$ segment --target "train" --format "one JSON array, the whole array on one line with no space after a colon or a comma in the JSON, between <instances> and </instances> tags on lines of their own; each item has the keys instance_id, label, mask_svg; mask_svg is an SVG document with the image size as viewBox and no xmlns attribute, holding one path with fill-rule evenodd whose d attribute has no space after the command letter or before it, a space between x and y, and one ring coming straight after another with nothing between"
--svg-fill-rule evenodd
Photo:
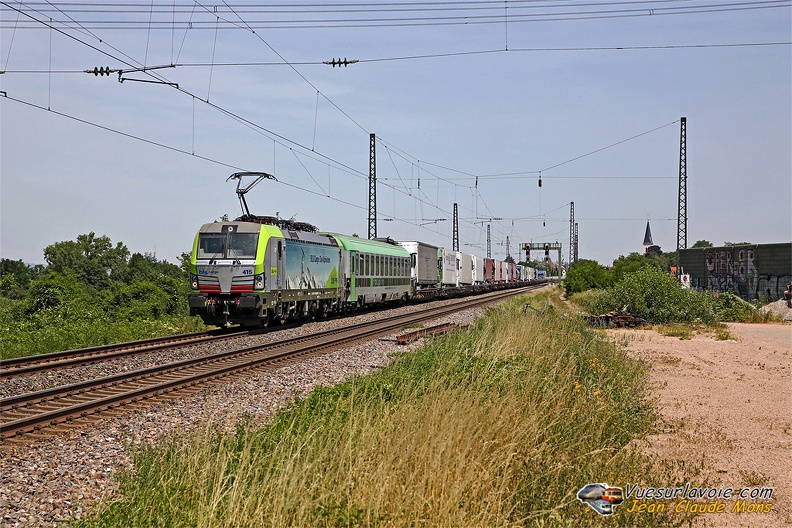
<instances>
[{"instance_id":1,"label":"train","mask_svg":"<svg viewBox=\"0 0 792 528\"><path fill-rule=\"evenodd\" d=\"M245 214L235 220L203 224L195 235L191 254L189 306L191 315L200 316L206 325L222 327L234 326L257 327L354 312L363 308L464 295L534 283L540 280L534 268L465 253L415 240L397 241L387 238L369 239L321 231L311 224L273 217Z\"/></svg>"}]
</instances>

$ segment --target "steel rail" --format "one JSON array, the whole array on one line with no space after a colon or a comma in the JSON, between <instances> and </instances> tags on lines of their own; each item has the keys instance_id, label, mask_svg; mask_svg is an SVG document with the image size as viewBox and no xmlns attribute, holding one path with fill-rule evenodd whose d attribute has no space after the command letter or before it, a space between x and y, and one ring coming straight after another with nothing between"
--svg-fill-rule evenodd
<instances>
[{"instance_id":1,"label":"steel rail","mask_svg":"<svg viewBox=\"0 0 792 528\"><path fill-rule=\"evenodd\" d=\"M407 324L433 319L452 312L492 302L533 289L529 287L501 291L480 297L470 298L456 304L349 326L345 328L329 330L306 336L185 360L158 366L2 399L0 403L4 414L33 411L29 406L44 403L47 410L0 423L0 438L5 439L77 418L89 416L131 402L177 391L251 369L292 361L307 355L314 355L326 350L341 347L392 332ZM117 390L118 394L102 395L98 398L75 403L68 400L90 398L90 391ZM62 402L67 404L57 410L50 408ZM140 386L141 381L149 384Z\"/></svg>"},{"instance_id":2,"label":"steel rail","mask_svg":"<svg viewBox=\"0 0 792 528\"><path fill-rule=\"evenodd\" d=\"M248 332L247 330L233 332L213 330L121 343L71 350L0 360L0 378L14 377L42 371L79 366L136 354L186 346L237 337Z\"/></svg>"}]
</instances>

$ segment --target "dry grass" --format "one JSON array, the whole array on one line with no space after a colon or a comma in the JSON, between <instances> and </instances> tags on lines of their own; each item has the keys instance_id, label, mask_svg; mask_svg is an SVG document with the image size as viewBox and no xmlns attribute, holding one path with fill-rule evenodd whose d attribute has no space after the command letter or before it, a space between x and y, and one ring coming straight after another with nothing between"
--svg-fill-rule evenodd
<instances>
[{"instance_id":1,"label":"dry grass","mask_svg":"<svg viewBox=\"0 0 792 528\"><path fill-rule=\"evenodd\" d=\"M646 460L625 448L632 439L646 431L654 416L644 402L643 368L567 314L559 313L551 299L531 299L536 310L522 310L525 300L505 304L480 321L472 331L453 333L415 352L401 355L391 366L375 375L317 391L283 411L269 427L253 428L241 423L235 434L224 433L211 426L137 455L137 472L122 486L123 499L84 525L287 526L451 526L588 525L597 518L576 500L574 493L588 482L626 482L639 476L648 478ZM656 515L629 519L647 525L668 525L668 519Z\"/></svg>"}]
</instances>

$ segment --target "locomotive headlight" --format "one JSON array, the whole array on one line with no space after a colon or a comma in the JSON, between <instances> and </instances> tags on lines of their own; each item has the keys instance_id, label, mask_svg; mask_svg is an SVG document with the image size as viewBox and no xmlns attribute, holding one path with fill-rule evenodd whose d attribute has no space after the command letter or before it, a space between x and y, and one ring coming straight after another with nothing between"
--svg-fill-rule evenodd
<instances>
[{"instance_id":1,"label":"locomotive headlight","mask_svg":"<svg viewBox=\"0 0 792 528\"><path fill-rule=\"evenodd\" d=\"M265 284L264 279L264 275L257 275L254 277L254 281L255 289L259 290L264 288Z\"/></svg>"},{"instance_id":2,"label":"locomotive headlight","mask_svg":"<svg viewBox=\"0 0 792 528\"><path fill-rule=\"evenodd\" d=\"M199 288L198 281L198 277L195 275L190 275L190 279L191 289L196 290Z\"/></svg>"}]
</instances>

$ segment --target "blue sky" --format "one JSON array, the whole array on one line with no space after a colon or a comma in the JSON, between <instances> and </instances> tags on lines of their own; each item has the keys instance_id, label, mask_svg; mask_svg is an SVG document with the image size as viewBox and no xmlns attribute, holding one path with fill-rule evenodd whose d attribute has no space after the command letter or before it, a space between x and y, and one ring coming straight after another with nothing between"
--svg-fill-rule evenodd
<instances>
[{"instance_id":1,"label":"blue sky","mask_svg":"<svg viewBox=\"0 0 792 528\"><path fill-rule=\"evenodd\" d=\"M525 2L506 2L511 19L488 24L322 28L247 28L255 19L377 17L370 4L351 2L368 13L266 15L244 12L242 4L207 5L169 2L142 2L99 15L71 12L12 2L2 5L0 100L0 257L42 264L44 247L91 231L126 244L132 252L151 252L172 262L189 247L200 224L241 213L230 174L241 170L270 172L279 180L261 182L246 197L253 213L294 217L329 231L367 236L369 133L377 134L378 235L451 247L453 202L459 203L461 249L484 255L489 217L494 257L505 258L507 236L513 256L522 242L560 241L568 257L570 201L579 225L579 256L608 264L620 255L641 250L647 218L656 244L670 252L676 248L680 118L687 117L688 245L696 241L769 243L792 240L792 71L790 1L782 0L769 8L702 12L710 2L585 2L619 13L606 19L519 21ZM127 69L140 66L183 65L154 71L174 86L133 81L156 79L140 71L100 77L80 72L98 66ZM361 61L344 68L322 65L321 61L344 57ZM137 22L134 28L89 23L91 15L106 21ZM458 12L436 11L387 15L438 17ZM662 16L663 9L690 5L699 10ZM533 9L554 14L560 2L546 1ZM192 16L193 28L169 27ZM571 0L566 11L588 9ZM428 2L420 7L449 7L449 3ZM220 30L217 15L234 24ZM728 0L745 8L759 4ZM643 9L630 18L624 9ZM485 1L467 6L492 7Z\"/></svg>"}]
</instances>

